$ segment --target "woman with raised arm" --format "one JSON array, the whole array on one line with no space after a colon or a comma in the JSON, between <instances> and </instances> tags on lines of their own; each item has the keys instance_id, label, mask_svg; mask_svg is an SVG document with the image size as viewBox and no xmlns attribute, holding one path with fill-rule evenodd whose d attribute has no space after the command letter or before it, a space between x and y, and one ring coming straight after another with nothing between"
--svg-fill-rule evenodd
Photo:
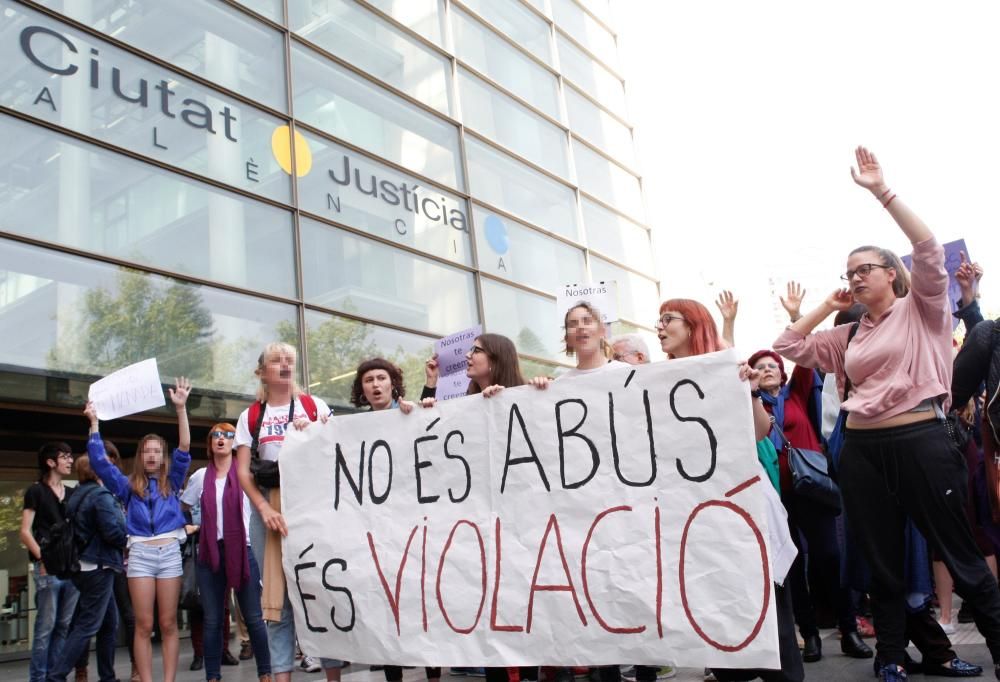
<instances>
[{"instance_id":1,"label":"woman with raised arm","mask_svg":"<svg viewBox=\"0 0 1000 682\"><path fill-rule=\"evenodd\" d=\"M782 585L796 555L797 551L790 535L785 511L774 489L767 485L767 501L769 505L771 561L778 628L778 639L781 668L777 670L751 669L714 669L710 670L720 682L733 682L758 678L770 682L801 682L804 678L803 663L796 641L791 599L787 589ZM664 302L659 309L660 316L655 324L663 351L671 361L724 350L727 342L722 339L708 309L698 302L690 299L672 299ZM763 442L764 448L757 447L758 457L767 474L767 480L776 485L776 472L771 475L776 466L774 450L766 440L771 424L769 415L762 406L759 387L760 373L745 363L739 367L739 377L748 382L752 403L755 442ZM653 682L653 676L637 677L637 682Z\"/></svg>"},{"instance_id":2,"label":"woman with raised arm","mask_svg":"<svg viewBox=\"0 0 1000 682\"><path fill-rule=\"evenodd\" d=\"M283 570L281 537L287 535L288 529L280 510L280 487L275 469L287 431L291 428L303 430L314 421L326 422L331 411L325 402L302 391L295 380L297 350L288 343L271 342L260 355L255 373L259 381L256 402L242 412L237 422L234 445L237 453L238 479L252 506L249 528L251 549L262 574L262 612L266 623L272 675L277 682L289 682L294 668L296 639L294 619ZM340 680L342 661L326 658L319 660L328 681ZM256 472L251 470L251 459L261 466ZM309 665L305 657L302 665Z\"/></svg>"},{"instance_id":3,"label":"woman with raised arm","mask_svg":"<svg viewBox=\"0 0 1000 682\"><path fill-rule=\"evenodd\" d=\"M943 417L950 403L952 368L952 328L944 250L929 229L886 184L876 156L861 146L856 151L858 169L851 168L852 179L880 202L913 245L912 279L895 253L875 246L862 246L849 253L844 278L850 288L836 290L818 307L794 323L773 343L777 352L797 363L846 375L851 387L843 407L848 413L839 477L847 518L872 570L871 598L882 680L906 680L904 668L906 597L903 565L905 518L909 516L952 571L959 594L976 605L976 625L985 638L995 664L1000 662L1000 591L974 541L963 507L967 486L964 459L949 436ZM849 308L856 300L867 308L851 339L852 324L818 332L812 331L832 313ZM965 675L958 660L935 668L934 674Z\"/></svg>"},{"instance_id":4,"label":"woman with raised arm","mask_svg":"<svg viewBox=\"0 0 1000 682\"><path fill-rule=\"evenodd\" d=\"M164 682L174 682L179 654L177 614L182 572L180 544L186 538L184 517L178 495L182 488L190 462L190 432L186 407L192 384L182 376L168 392L176 411L178 422L178 446L167 460L168 445L163 438L155 434L146 435L139 441L133 473L127 477L108 459L100 433L96 407L91 403L86 404L85 415L90 419L90 437L87 444L91 467L104 484L125 506L129 553L127 569L128 585L136 620L134 647L135 664L142 682L152 682L152 648L151 639L155 609L158 614L162 643Z\"/></svg>"},{"instance_id":5,"label":"woman with raised arm","mask_svg":"<svg viewBox=\"0 0 1000 682\"><path fill-rule=\"evenodd\" d=\"M764 348L756 352L749 358L749 365L760 373L760 389L763 406L774 420L770 439L779 455L780 492L799 553L789 577L795 616L804 643L803 660L807 663L822 659L822 644L817 623L816 608L821 601L836 609L841 649L844 654L856 658L872 658L873 652L858 634L855 610L852 606L849 588L842 586L840 570L841 560L837 537L836 516L821 505L795 493L787 448L792 447L822 452L821 422L823 382L816 370L804 365L796 365L789 378L780 355ZM805 291L795 281L787 284L787 297L779 297L792 323L801 317L800 308Z\"/></svg>"}]
</instances>

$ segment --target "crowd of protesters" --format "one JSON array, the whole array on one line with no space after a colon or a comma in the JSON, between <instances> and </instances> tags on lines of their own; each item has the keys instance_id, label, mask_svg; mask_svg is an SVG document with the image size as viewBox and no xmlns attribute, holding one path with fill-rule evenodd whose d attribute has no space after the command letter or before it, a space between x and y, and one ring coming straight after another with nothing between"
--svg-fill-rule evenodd
<instances>
[{"instance_id":1,"label":"crowd of protesters","mask_svg":"<svg viewBox=\"0 0 1000 682\"><path fill-rule=\"evenodd\" d=\"M781 666L778 670L705 670L706 680L800 680L824 654L819 628L836 626L843 655L870 659L880 680L905 680L913 672L954 677L979 676L984 669L957 656L951 645L953 589L988 644L1000 680L1000 597L995 556L1000 544L1000 399L1000 321L983 320L977 301L982 268L964 259L956 274L962 300L952 310L943 248L925 224L886 183L875 155L858 147L851 178L878 201L912 245L912 272L889 249L864 245L847 254L844 283L811 311L801 311L805 293L794 281L780 300L790 321L770 347L755 352L737 369L751 395L757 456L768 477L769 530ZM222 679L221 666L239 663L228 649L230 612L237 616L242 641L239 660L254 658L259 680L286 682L297 666L339 681L344 660L297 658L295 626L282 566L282 538L288 531L281 509L278 461L286 433L332 417L327 403L297 386L295 347L271 342L258 357L258 399L240 414L236 424L218 423L208 432L208 465L188 477L191 458L186 402L192 386L182 376L168 394L177 414L178 445L172 449L155 433L140 439L131 476L123 474L118 449L101 435L96 410L89 402L84 412L91 425L86 454L75 459L76 490L63 483L74 475L74 459L66 443L48 443L38 452L39 480L25 492L21 537L33 563L37 607L30 680L64 680L73 669L85 680L90 638L95 638L99 680L114 680L115 634L120 620L126 626L133 681L152 682L154 625L159 625L164 680L173 682L180 661L177 618L182 576L182 545L187 542L196 558L200 608L192 618L193 670L203 668L208 682ZM717 351L735 345L738 298L725 291L716 303L723 320L721 334L707 307L691 299L671 298L660 305L655 326L667 362ZM609 338L599 310L584 301L569 308L562 323L565 352L576 361L558 380L651 362L651 352L637 333ZM382 357L359 364L350 397L357 409L411 411L435 405L437 358L428 359L421 399L408 402L401 368ZM502 334L484 333L474 340L467 358L468 395L492 396L523 384L545 390L552 378L523 376L515 344ZM795 491L791 449L824 452L842 495L842 513ZM79 543L79 564L69 577L48 574L43 557L46 539L65 518L75 525ZM580 670L512 667L451 670L500 682L546 678L564 682ZM592 680L649 682L674 675L672 663L659 666L604 666L590 670ZM964 322L964 344L954 343L953 317ZM386 682L402 680L401 667L384 665ZM440 680L442 668L427 667L427 680ZM905 650L911 641L923 657L917 662ZM816 330L834 314L834 327ZM875 636L875 651L863 640Z\"/></svg>"}]
</instances>

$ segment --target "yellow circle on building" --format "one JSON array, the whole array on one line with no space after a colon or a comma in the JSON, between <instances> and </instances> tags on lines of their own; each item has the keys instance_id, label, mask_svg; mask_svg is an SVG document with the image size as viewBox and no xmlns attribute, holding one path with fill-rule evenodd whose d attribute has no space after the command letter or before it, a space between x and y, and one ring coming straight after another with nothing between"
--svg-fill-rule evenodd
<instances>
[{"instance_id":1,"label":"yellow circle on building","mask_svg":"<svg viewBox=\"0 0 1000 682\"><path fill-rule=\"evenodd\" d=\"M288 174L292 174L292 154L290 140L290 129L287 125L276 128L272 134L271 143L272 152L280 167ZM296 177L302 177L310 172L312 164L312 155L306 140L297 130L294 135L295 163Z\"/></svg>"}]
</instances>

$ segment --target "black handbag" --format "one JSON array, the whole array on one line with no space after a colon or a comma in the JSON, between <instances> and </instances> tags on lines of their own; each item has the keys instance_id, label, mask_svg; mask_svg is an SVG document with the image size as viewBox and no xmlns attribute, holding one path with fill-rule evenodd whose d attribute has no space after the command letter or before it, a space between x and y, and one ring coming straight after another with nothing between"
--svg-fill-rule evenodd
<instances>
[{"instance_id":1,"label":"black handbag","mask_svg":"<svg viewBox=\"0 0 1000 682\"><path fill-rule=\"evenodd\" d=\"M258 451L259 445L259 434L266 409L266 403L261 403L258 419L251 429L252 436L250 470L253 477L258 486L264 488L280 488L280 474L278 462L273 460L265 460L261 458ZM294 398L289 405L289 415L286 423L291 425L294 414Z\"/></svg>"},{"instance_id":2,"label":"black handbag","mask_svg":"<svg viewBox=\"0 0 1000 682\"><path fill-rule=\"evenodd\" d=\"M792 476L794 493L823 507L835 516L841 512L841 497L839 488L831 474L832 466L825 453L792 446L777 423L772 421L773 427L781 438L787 453L789 466Z\"/></svg>"},{"instance_id":3,"label":"black handbag","mask_svg":"<svg viewBox=\"0 0 1000 682\"><path fill-rule=\"evenodd\" d=\"M182 580L179 601L180 607L187 610L201 610L200 598L197 577L197 561L199 533L194 533L188 537L182 548Z\"/></svg>"}]
</instances>

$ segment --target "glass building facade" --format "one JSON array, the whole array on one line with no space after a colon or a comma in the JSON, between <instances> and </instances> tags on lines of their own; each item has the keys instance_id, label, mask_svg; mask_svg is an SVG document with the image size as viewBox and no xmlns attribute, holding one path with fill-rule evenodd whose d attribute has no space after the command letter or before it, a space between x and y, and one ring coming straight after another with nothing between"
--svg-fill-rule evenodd
<instances>
[{"instance_id":1,"label":"glass building facade","mask_svg":"<svg viewBox=\"0 0 1000 682\"><path fill-rule=\"evenodd\" d=\"M129 363L156 356L162 377L189 376L196 387L189 409L196 429L236 417L254 395L256 358L265 343L279 338L299 347L301 382L337 409L346 407L357 362L381 354L403 367L411 396L418 393L435 338L478 324L515 340L528 376L565 366L555 293L566 284L615 280L619 286L617 331L650 333L659 295L618 54L613 12L607 0L29 0L0 1L0 277L0 501L19 510L0 530L0 602L14 612L26 582L25 556L17 538L21 492L35 475L35 450L47 439L82 445L86 426L80 414L91 381ZM143 432L173 430L167 409L114 423L119 446L129 457ZM16 617L2 621L2 652L25 649L28 623Z\"/></svg>"}]
</instances>

